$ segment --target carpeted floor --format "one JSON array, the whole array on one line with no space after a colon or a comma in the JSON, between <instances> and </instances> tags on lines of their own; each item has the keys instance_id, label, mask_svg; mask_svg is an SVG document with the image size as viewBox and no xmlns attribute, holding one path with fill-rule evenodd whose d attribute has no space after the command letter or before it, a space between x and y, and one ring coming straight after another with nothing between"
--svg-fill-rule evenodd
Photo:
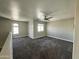
<instances>
[{"instance_id":1,"label":"carpeted floor","mask_svg":"<svg viewBox=\"0 0 79 59\"><path fill-rule=\"evenodd\" d=\"M32 39L28 37L23 37L25 38L19 38L13 39L13 59L72 59L72 48L73 44L70 42L65 41L53 38L48 37L44 37L37 39Z\"/></svg>"}]
</instances>

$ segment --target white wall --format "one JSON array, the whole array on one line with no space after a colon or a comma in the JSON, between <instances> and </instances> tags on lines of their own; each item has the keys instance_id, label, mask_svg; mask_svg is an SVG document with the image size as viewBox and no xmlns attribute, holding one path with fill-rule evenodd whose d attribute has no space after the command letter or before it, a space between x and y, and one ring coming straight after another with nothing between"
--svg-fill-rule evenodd
<instances>
[{"instance_id":1,"label":"white wall","mask_svg":"<svg viewBox=\"0 0 79 59\"><path fill-rule=\"evenodd\" d=\"M73 28L74 22L74 18L69 18L71 19L64 19L62 20L54 21L47 23L47 34L48 36L56 38L61 39L68 41L73 42L73 34L74 26Z\"/></svg>"},{"instance_id":2,"label":"white wall","mask_svg":"<svg viewBox=\"0 0 79 59\"><path fill-rule=\"evenodd\" d=\"M4 43L6 40L7 36L9 32L10 30L11 32L11 21L8 19L1 17L0 18L0 48L2 48Z\"/></svg>"},{"instance_id":3,"label":"white wall","mask_svg":"<svg viewBox=\"0 0 79 59\"><path fill-rule=\"evenodd\" d=\"M46 27L47 23L42 21L36 20L29 20L29 29L28 27L29 31L29 37L33 39L38 38L45 36L46 36L47 32L46 30L47 28ZM40 23L44 24L44 31L42 32L38 32L37 29L37 24Z\"/></svg>"},{"instance_id":4,"label":"white wall","mask_svg":"<svg viewBox=\"0 0 79 59\"><path fill-rule=\"evenodd\" d=\"M14 21L13 24L16 23L20 24L19 25L19 34L17 35L12 35L15 37L19 36L17 37L23 37L28 36L28 22L18 21Z\"/></svg>"},{"instance_id":5,"label":"white wall","mask_svg":"<svg viewBox=\"0 0 79 59\"><path fill-rule=\"evenodd\" d=\"M28 29L29 33L28 34L30 38L34 38L34 30L33 26L34 28L33 21L34 20L29 20L29 25Z\"/></svg>"},{"instance_id":6,"label":"white wall","mask_svg":"<svg viewBox=\"0 0 79 59\"><path fill-rule=\"evenodd\" d=\"M74 33L75 33L74 40L75 38L73 46L73 59L79 59L79 0L76 0L76 4L75 8L76 6L75 14L75 18L74 22L75 26L74 24L75 28Z\"/></svg>"},{"instance_id":7,"label":"white wall","mask_svg":"<svg viewBox=\"0 0 79 59\"><path fill-rule=\"evenodd\" d=\"M6 40L6 41L0 53L0 59L13 59L12 46L12 34L10 33Z\"/></svg>"},{"instance_id":8,"label":"white wall","mask_svg":"<svg viewBox=\"0 0 79 59\"><path fill-rule=\"evenodd\" d=\"M36 20L34 20L34 38L38 38L42 37L47 36L47 23L42 21ZM40 32L36 31L39 29L37 29L38 25L37 27L38 24L44 24L44 31Z\"/></svg>"}]
</instances>

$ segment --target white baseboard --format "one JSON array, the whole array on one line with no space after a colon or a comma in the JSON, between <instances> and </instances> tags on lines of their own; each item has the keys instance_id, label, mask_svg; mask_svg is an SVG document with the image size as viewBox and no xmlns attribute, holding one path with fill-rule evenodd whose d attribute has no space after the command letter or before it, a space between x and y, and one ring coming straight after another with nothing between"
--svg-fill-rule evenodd
<instances>
[{"instance_id":1,"label":"white baseboard","mask_svg":"<svg viewBox=\"0 0 79 59\"><path fill-rule=\"evenodd\" d=\"M56 38L62 40L70 42L74 42L73 41L61 38L57 37L51 36L48 35L48 37Z\"/></svg>"},{"instance_id":2,"label":"white baseboard","mask_svg":"<svg viewBox=\"0 0 79 59\"><path fill-rule=\"evenodd\" d=\"M19 37L17 38L29 36L27 35L23 36L13 36L11 37L16 38Z\"/></svg>"},{"instance_id":3,"label":"white baseboard","mask_svg":"<svg viewBox=\"0 0 79 59\"><path fill-rule=\"evenodd\" d=\"M44 37L46 36L42 36L38 37L31 37L29 38L35 39L42 38L40 37ZM29 37L29 36L28 35L28 37Z\"/></svg>"}]
</instances>

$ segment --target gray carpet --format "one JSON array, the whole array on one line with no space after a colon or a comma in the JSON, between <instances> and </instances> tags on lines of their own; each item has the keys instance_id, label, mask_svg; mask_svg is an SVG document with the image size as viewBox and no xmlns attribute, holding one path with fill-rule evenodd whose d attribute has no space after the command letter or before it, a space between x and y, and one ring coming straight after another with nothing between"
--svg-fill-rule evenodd
<instances>
[{"instance_id":1,"label":"gray carpet","mask_svg":"<svg viewBox=\"0 0 79 59\"><path fill-rule=\"evenodd\" d=\"M72 48L73 44L70 42L65 41L53 38L49 37L44 37L37 39L32 39L28 37L24 37L22 38L17 38L13 39L13 59L72 59Z\"/></svg>"}]
</instances>

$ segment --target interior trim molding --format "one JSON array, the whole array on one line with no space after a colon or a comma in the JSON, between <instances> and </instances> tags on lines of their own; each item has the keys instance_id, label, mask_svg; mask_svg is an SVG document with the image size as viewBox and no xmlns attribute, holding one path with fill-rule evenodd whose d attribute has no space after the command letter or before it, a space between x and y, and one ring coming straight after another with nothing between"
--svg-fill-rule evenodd
<instances>
[{"instance_id":1,"label":"interior trim molding","mask_svg":"<svg viewBox=\"0 0 79 59\"><path fill-rule=\"evenodd\" d=\"M17 38L27 37L29 35L24 35L26 36L13 36L11 37L16 38L19 37Z\"/></svg>"},{"instance_id":2,"label":"interior trim molding","mask_svg":"<svg viewBox=\"0 0 79 59\"><path fill-rule=\"evenodd\" d=\"M73 42L73 41L61 38L52 36L46 35L49 37L55 38L66 41L74 43Z\"/></svg>"}]
</instances>

